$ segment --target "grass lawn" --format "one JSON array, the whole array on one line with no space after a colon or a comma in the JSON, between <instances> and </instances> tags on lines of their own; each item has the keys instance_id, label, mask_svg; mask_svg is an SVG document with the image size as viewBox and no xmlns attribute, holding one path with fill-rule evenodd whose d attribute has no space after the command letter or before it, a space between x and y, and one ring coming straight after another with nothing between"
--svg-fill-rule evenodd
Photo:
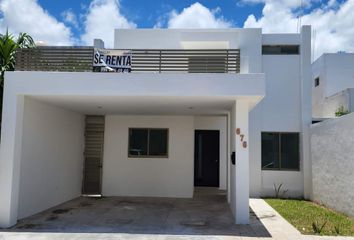
<instances>
[{"instance_id":1,"label":"grass lawn","mask_svg":"<svg viewBox=\"0 0 354 240\"><path fill-rule=\"evenodd\" d=\"M281 215L289 222L298 229L301 233L306 234L316 234L312 226L315 221L316 225L320 227L326 222L320 235L338 235L335 229L339 230L339 235L346 236L354 236L354 219L312 202L303 200L279 199L265 199L265 201L277 211Z\"/></svg>"}]
</instances>

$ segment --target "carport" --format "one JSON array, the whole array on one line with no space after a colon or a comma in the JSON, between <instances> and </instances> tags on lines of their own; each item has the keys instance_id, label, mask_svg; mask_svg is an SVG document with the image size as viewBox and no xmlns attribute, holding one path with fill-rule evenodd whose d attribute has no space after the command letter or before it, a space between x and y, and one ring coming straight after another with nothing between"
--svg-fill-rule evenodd
<instances>
[{"instance_id":1,"label":"carport","mask_svg":"<svg viewBox=\"0 0 354 240\"><path fill-rule=\"evenodd\" d=\"M15 72L6 74L0 168L0 227L7 227L15 225L18 219L22 219L71 200L63 208L72 213L84 211L89 208L87 218L93 212L95 207L121 211L134 207L141 216L153 201L148 197L169 198L166 209L152 207L152 215L158 217L166 216L166 212L178 215L178 206L187 205L180 212L188 212L177 219L182 227L209 224L212 213L209 204L221 209L220 222L227 229L235 223L245 224L249 222L248 151L248 112L264 97L264 74L233 75L225 74L166 74L127 74L28 72ZM225 118L226 140L223 146L226 152L224 165L225 189L223 199L218 206L219 193L209 198L201 198L194 194L194 144L195 116L218 117ZM81 198L83 181L85 138L85 119L86 115L96 115L105 116L104 154L102 185L102 196L107 197L98 200ZM160 128L169 129L169 155L165 158L131 159L127 153L128 131L131 127L156 129ZM108 217L106 224L112 222L119 225L131 222L129 217L115 220ZM55 216L50 215L55 209L38 216L54 220ZM236 167L230 160L231 152L236 152ZM63 217L65 211L57 218L69 222L76 220ZM234 218L226 208L228 202L231 207ZM155 200L164 206L164 199ZM144 222L151 222L149 218L142 217ZM139 210L138 205L143 202L145 206ZM193 206L197 206L195 213L187 213L193 210ZM192 218L195 216L204 216L201 220ZM91 204L96 200L100 205ZM221 83L222 89L218 88Z\"/></svg>"}]
</instances>

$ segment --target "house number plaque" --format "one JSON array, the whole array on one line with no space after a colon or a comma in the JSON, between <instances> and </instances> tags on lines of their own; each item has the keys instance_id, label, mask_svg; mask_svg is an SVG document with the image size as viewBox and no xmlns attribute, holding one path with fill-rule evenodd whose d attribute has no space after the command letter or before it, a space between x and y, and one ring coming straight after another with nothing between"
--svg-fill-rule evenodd
<instances>
[{"instance_id":1,"label":"house number plaque","mask_svg":"<svg viewBox=\"0 0 354 240\"><path fill-rule=\"evenodd\" d=\"M241 129L240 128L236 128L236 135L240 136L240 140L243 148L247 148L247 141L245 141L245 135L241 133Z\"/></svg>"}]
</instances>

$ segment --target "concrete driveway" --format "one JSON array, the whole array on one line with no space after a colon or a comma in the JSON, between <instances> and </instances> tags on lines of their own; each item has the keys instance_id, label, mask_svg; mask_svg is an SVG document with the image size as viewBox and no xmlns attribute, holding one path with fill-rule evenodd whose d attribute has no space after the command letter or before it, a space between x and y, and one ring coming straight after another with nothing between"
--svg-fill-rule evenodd
<instances>
[{"instance_id":1,"label":"concrete driveway","mask_svg":"<svg viewBox=\"0 0 354 240\"><path fill-rule=\"evenodd\" d=\"M249 225L235 225L233 217L226 200L225 192L216 189L197 189L194 199L156 198L117 197L97 198L89 198L81 197L20 221L13 228L0 230L0 239L19 240L31 239L36 240L99 240L122 239L142 240L153 239L163 240L182 239L218 239L222 240L257 239L279 239L283 240L290 239L294 240L303 239L318 239L319 237L302 235L261 199L250 199L251 216Z\"/></svg>"},{"instance_id":2,"label":"concrete driveway","mask_svg":"<svg viewBox=\"0 0 354 240\"><path fill-rule=\"evenodd\" d=\"M112 233L141 235L168 236L236 236L263 237L269 237L270 235L255 215L251 212L251 224L244 226L234 224L234 219L226 200L226 195L224 191L212 189L200 188L196 190L194 199L158 198L121 197L87 198L83 196L43 212L19 221L17 225L6 231L10 233L85 233L89 235L95 233ZM124 237L126 239L128 235Z\"/></svg>"}]
</instances>

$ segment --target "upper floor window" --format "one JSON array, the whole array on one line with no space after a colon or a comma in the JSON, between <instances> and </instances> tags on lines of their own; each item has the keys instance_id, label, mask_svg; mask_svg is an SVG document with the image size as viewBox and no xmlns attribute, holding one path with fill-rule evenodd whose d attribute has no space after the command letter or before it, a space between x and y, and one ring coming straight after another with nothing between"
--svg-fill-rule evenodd
<instances>
[{"instance_id":1,"label":"upper floor window","mask_svg":"<svg viewBox=\"0 0 354 240\"><path fill-rule=\"evenodd\" d=\"M226 53L223 57L221 53L220 56L205 56L201 57L197 56L197 57L193 56L188 58L188 72L191 73L224 73L228 72L228 57Z\"/></svg>"},{"instance_id":2,"label":"upper floor window","mask_svg":"<svg viewBox=\"0 0 354 240\"><path fill-rule=\"evenodd\" d=\"M315 87L319 86L320 82L320 78L318 77L314 79L314 85Z\"/></svg>"},{"instance_id":3,"label":"upper floor window","mask_svg":"<svg viewBox=\"0 0 354 240\"><path fill-rule=\"evenodd\" d=\"M298 171L300 167L300 160L299 133L290 133L268 132L262 132L262 146L261 150L262 154L262 170L293 170Z\"/></svg>"},{"instance_id":4,"label":"upper floor window","mask_svg":"<svg viewBox=\"0 0 354 240\"><path fill-rule=\"evenodd\" d=\"M168 157L168 129L141 128L129 128L129 142L128 157Z\"/></svg>"},{"instance_id":5,"label":"upper floor window","mask_svg":"<svg viewBox=\"0 0 354 240\"><path fill-rule=\"evenodd\" d=\"M295 55L299 54L299 45L263 45L262 48L262 54L265 55Z\"/></svg>"}]
</instances>

